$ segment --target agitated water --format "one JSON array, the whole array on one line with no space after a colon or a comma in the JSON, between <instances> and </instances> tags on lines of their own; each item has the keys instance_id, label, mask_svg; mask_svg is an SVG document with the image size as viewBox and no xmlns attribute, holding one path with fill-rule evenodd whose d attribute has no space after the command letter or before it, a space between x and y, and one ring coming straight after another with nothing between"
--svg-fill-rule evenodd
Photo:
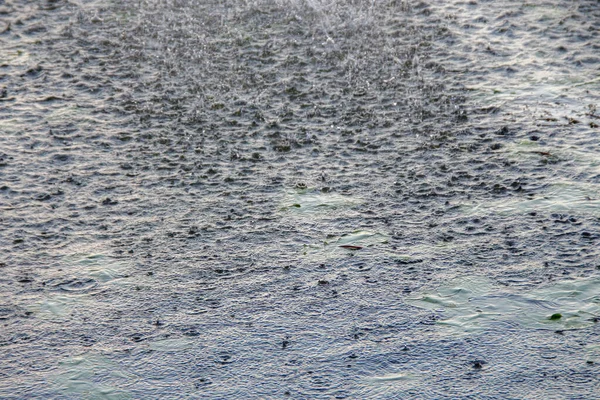
<instances>
[{"instance_id":1,"label":"agitated water","mask_svg":"<svg viewBox=\"0 0 600 400\"><path fill-rule=\"evenodd\" d=\"M599 392L599 179L600 7L597 1L497 1L145 0L122 2L103 0L3 0L0 5L0 398L240 398L470 398L587 399Z\"/></svg>"}]
</instances>

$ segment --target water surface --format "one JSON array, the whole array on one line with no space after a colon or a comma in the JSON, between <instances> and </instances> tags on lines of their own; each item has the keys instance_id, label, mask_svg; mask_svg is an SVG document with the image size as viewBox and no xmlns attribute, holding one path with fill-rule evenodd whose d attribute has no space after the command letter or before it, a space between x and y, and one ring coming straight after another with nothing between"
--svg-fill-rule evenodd
<instances>
[{"instance_id":1,"label":"water surface","mask_svg":"<svg viewBox=\"0 0 600 400\"><path fill-rule=\"evenodd\" d=\"M331 1L261 0L0 1L0 232L0 398L240 398L529 398L593 398L600 388L598 373L599 176L598 164L600 8L597 1Z\"/></svg>"}]
</instances>

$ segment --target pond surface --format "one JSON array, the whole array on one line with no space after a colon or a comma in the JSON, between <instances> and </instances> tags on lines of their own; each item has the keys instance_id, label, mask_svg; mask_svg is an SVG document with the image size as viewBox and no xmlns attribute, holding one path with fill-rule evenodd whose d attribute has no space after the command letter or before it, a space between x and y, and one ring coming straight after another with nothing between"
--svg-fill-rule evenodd
<instances>
[{"instance_id":1,"label":"pond surface","mask_svg":"<svg viewBox=\"0 0 600 400\"><path fill-rule=\"evenodd\" d=\"M600 4L596 1L302 0L0 0L0 355L0 398L113 399L161 398L426 399L588 399L600 391L600 137Z\"/></svg>"}]
</instances>

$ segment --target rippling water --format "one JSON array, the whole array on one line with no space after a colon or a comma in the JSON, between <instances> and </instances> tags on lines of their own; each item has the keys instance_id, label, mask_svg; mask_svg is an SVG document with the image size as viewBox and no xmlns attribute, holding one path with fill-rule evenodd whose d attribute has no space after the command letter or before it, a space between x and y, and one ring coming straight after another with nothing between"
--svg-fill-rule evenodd
<instances>
[{"instance_id":1,"label":"rippling water","mask_svg":"<svg viewBox=\"0 0 600 400\"><path fill-rule=\"evenodd\" d=\"M497 1L145 0L122 2L103 0L0 0L0 398L426 398L593 398L599 388L599 241L600 7L597 1Z\"/></svg>"}]
</instances>

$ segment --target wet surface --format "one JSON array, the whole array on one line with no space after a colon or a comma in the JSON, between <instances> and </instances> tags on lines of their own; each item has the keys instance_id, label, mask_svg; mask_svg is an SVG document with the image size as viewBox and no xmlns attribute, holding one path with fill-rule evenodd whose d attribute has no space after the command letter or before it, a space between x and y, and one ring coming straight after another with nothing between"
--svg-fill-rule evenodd
<instances>
[{"instance_id":1,"label":"wet surface","mask_svg":"<svg viewBox=\"0 0 600 400\"><path fill-rule=\"evenodd\" d=\"M600 8L597 1L332 1L242 1L146 0L137 2L0 0L0 352L0 398L18 398L591 398L599 389L599 178Z\"/></svg>"}]
</instances>

